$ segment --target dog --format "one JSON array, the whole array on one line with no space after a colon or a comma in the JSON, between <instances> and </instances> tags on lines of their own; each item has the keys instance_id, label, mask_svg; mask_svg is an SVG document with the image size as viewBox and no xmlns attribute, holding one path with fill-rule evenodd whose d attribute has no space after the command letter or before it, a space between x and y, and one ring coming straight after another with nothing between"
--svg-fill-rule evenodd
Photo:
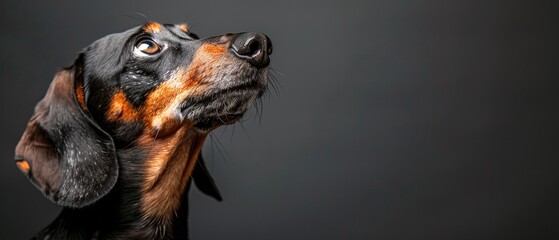
<instances>
[{"instance_id":1,"label":"dog","mask_svg":"<svg viewBox=\"0 0 559 240\"><path fill-rule=\"evenodd\" d=\"M220 126L235 123L266 90L272 44L270 38L260 33L237 33L201 39L184 24L164 24L149 22L133 29L103 37L80 52L73 65L57 72L44 98L38 103L16 148L16 165L49 200L64 207L59 216L32 239L188 239L188 206L187 197L191 178L202 192L220 201L221 196L205 166L200 151L209 132Z\"/></svg>"}]
</instances>

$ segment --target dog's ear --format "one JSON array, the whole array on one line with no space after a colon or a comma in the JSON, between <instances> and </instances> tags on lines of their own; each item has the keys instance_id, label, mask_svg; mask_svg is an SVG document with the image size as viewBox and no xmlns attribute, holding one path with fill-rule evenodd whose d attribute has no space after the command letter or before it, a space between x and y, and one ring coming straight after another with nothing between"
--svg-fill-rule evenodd
<instances>
[{"instance_id":1,"label":"dog's ear","mask_svg":"<svg viewBox=\"0 0 559 240\"><path fill-rule=\"evenodd\" d=\"M200 191L212 197L218 201L222 201L222 197L212 177L208 171L206 167L203 159L201 154L200 154L197 161L196 165L193 170L192 175L195 184Z\"/></svg>"},{"instance_id":2,"label":"dog's ear","mask_svg":"<svg viewBox=\"0 0 559 240\"><path fill-rule=\"evenodd\" d=\"M44 98L37 104L34 112L21 139L16 148L16 161L18 166L44 195L55 203L66 207L82 207L94 203L109 192L116 183L118 175L118 166L114 144L110 136L96 125L83 110L76 94L75 73L77 66L62 70L56 74Z\"/></svg>"}]
</instances>

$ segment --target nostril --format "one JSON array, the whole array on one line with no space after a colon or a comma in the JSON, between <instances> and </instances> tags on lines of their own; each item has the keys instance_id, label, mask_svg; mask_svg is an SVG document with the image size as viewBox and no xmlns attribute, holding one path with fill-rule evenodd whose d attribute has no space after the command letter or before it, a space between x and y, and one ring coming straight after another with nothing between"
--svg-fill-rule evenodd
<instances>
[{"instance_id":1,"label":"nostril","mask_svg":"<svg viewBox=\"0 0 559 240\"><path fill-rule=\"evenodd\" d=\"M246 41L242 42L237 42L233 44L233 47L237 54L248 57L253 57L262 49L262 45L257 39L253 37L254 38L243 39Z\"/></svg>"},{"instance_id":2,"label":"nostril","mask_svg":"<svg viewBox=\"0 0 559 240\"><path fill-rule=\"evenodd\" d=\"M262 48L261 43L257 41L254 41L254 38L253 41L250 42L249 47L249 51L251 56L253 56L259 52Z\"/></svg>"}]
</instances>

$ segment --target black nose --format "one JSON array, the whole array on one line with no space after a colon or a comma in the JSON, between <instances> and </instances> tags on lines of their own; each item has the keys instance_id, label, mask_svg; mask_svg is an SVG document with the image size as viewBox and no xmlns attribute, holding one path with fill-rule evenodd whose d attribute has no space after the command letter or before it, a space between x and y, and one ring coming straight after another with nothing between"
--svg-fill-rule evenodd
<instances>
[{"instance_id":1,"label":"black nose","mask_svg":"<svg viewBox=\"0 0 559 240\"><path fill-rule=\"evenodd\" d=\"M263 68L269 65L270 60L269 56L272 52L272 43L270 39L265 35L260 33L241 33L236 35L231 45L232 52L238 57L245 60L255 67L259 68Z\"/></svg>"}]
</instances>

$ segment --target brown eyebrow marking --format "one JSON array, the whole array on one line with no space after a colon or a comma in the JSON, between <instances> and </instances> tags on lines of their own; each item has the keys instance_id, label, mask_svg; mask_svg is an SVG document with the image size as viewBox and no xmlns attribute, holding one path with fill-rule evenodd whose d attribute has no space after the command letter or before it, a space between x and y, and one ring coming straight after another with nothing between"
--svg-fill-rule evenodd
<instances>
[{"instance_id":1,"label":"brown eyebrow marking","mask_svg":"<svg viewBox=\"0 0 559 240\"><path fill-rule=\"evenodd\" d=\"M187 25L188 24L180 24L179 27L182 31L187 32L189 31L189 29Z\"/></svg>"},{"instance_id":2,"label":"brown eyebrow marking","mask_svg":"<svg viewBox=\"0 0 559 240\"><path fill-rule=\"evenodd\" d=\"M143 29L144 29L144 31L151 33L157 33L161 31L161 27L162 27L159 23L153 22L146 24Z\"/></svg>"}]
</instances>

